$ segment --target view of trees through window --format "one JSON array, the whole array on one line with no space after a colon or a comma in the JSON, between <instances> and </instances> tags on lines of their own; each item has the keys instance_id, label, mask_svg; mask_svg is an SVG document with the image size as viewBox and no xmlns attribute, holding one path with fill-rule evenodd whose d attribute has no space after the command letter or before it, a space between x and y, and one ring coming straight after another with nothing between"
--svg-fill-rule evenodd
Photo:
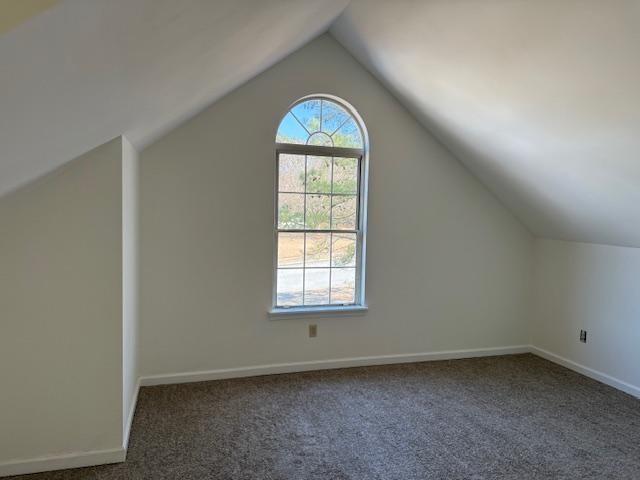
<instances>
[{"instance_id":1,"label":"view of trees through window","mask_svg":"<svg viewBox=\"0 0 640 480\"><path fill-rule=\"evenodd\" d=\"M342 107L336 103L326 99L310 99L296 105L286 114L281 123L277 133L276 142L282 143L353 148L363 148L363 141L361 131L355 119Z\"/></svg>"},{"instance_id":2,"label":"view of trees through window","mask_svg":"<svg viewBox=\"0 0 640 480\"><path fill-rule=\"evenodd\" d=\"M286 148L278 154L276 307L357 304L360 222L359 216L361 165L362 134L353 117L337 103L324 99L312 99L295 105L282 120L276 139L278 144L311 145L324 148L307 153L286 153ZM335 147L352 149L347 154L335 155Z\"/></svg>"}]
</instances>

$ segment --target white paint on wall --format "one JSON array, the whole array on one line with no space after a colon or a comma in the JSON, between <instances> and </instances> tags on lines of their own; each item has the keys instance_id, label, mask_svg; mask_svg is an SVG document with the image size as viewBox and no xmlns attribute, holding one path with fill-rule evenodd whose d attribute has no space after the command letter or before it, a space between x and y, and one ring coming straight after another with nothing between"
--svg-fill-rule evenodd
<instances>
[{"instance_id":1,"label":"white paint on wall","mask_svg":"<svg viewBox=\"0 0 640 480\"><path fill-rule=\"evenodd\" d=\"M123 332L122 336L123 348L123 430L124 434L123 445L126 448L138 390L138 347L139 304L138 300L139 284L139 251L138 232L139 218L138 187L139 183L138 168L138 153L126 138L122 136L122 267L123 275L122 282L123 286L122 307Z\"/></svg>"},{"instance_id":2,"label":"white paint on wall","mask_svg":"<svg viewBox=\"0 0 640 480\"><path fill-rule=\"evenodd\" d=\"M640 392L640 265L640 249L540 239L535 240L534 294L533 311L531 326L531 341L534 346L580 365L597 371L633 386ZM587 330L587 344L579 343L579 333L581 329Z\"/></svg>"},{"instance_id":3,"label":"white paint on wall","mask_svg":"<svg viewBox=\"0 0 640 480\"><path fill-rule=\"evenodd\" d=\"M108 461L115 459L122 447L122 221L122 141L118 138L94 149L34 183L3 198L0 202L0 451L0 472L23 471L23 460L34 468L52 467L47 458L72 454L83 462L82 456Z\"/></svg>"},{"instance_id":4,"label":"white paint on wall","mask_svg":"<svg viewBox=\"0 0 640 480\"><path fill-rule=\"evenodd\" d=\"M371 76L332 38L326 34L227 96L141 153L141 366L143 375L164 374L346 358L501 347L528 343L527 318L532 238L528 231ZM306 319L267 320L271 300L275 155L274 139L279 120L293 101L314 92L339 96L355 106L369 128L371 144L367 282L368 312L363 316L314 320L319 323L318 338L308 339Z\"/></svg>"}]
</instances>

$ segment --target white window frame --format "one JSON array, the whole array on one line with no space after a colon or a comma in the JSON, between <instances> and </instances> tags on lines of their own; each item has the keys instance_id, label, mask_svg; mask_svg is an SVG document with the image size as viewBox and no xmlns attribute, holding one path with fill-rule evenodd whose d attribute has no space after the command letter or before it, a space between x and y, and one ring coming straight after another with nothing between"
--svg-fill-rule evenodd
<instances>
[{"instance_id":1,"label":"white window frame","mask_svg":"<svg viewBox=\"0 0 640 480\"><path fill-rule=\"evenodd\" d=\"M360 129L363 141L363 148L349 148L280 143L276 143L275 160L274 221L272 300L270 316L274 318L282 317L311 315L320 316L346 316L365 313L368 309L365 294L366 261L367 213L368 181L368 140L367 133L361 118L353 108L341 99L330 95L312 95L302 98L291 105L284 114L285 115L298 104L313 99L327 99L343 107L353 118ZM317 231L302 229L290 230L278 228L279 158L283 154L308 155L330 157L357 158L359 166L358 189L357 230L318 230L317 233L356 233L356 287L354 303L350 304L341 304L310 306L277 306L278 244L278 232L313 233Z\"/></svg>"}]
</instances>

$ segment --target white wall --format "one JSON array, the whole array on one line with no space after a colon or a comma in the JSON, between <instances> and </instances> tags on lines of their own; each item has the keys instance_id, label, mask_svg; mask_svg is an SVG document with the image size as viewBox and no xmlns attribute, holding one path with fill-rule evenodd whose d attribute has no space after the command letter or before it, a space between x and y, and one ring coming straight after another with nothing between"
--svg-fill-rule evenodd
<instances>
[{"instance_id":1,"label":"white wall","mask_svg":"<svg viewBox=\"0 0 640 480\"><path fill-rule=\"evenodd\" d=\"M499 202L409 115L335 40L325 35L227 96L141 153L141 372L148 375L322 359L519 345L528 343L527 323L532 237ZM314 320L320 325L317 339L307 338L307 319L267 320L271 299L273 235L274 135L281 116L295 99L311 93L330 93L343 98L355 106L368 126L371 142L367 286L368 314L360 317Z\"/></svg>"},{"instance_id":2,"label":"white wall","mask_svg":"<svg viewBox=\"0 0 640 480\"><path fill-rule=\"evenodd\" d=\"M640 391L640 249L540 239L535 241L534 297L533 319L531 325L532 345L630 384ZM579 343L579 332L582 328L588 331L587 344Z\"/></svg>"},{"instance_id":3,"label":"white wall","mask_svg":"<svg viewBox=\"0 0 640 480\"><path fill-rule=\"evenodd\" d=\"M7 462L32 459L42 456L122 448L122 185L121 168L122 142L118 138L92 150L54 172L0 200L0 473L13 472Z\"/></svg>"},{"instance_id":4,"label":"white wall","mask_svg":"<svg viewBox=\"0 0 640 480\"><path fill-rule=\"evenodd\" d=\"M123 333L122 337L123 347L123 413L124 443L125 449L128 439L128 433L135 405L135 398L137 394L138 366L138 354L139 304L138 300L139 270L139 249L138 234L139 217L138 186L139 182L138 171L138 153L126 138L122 136L122 248L123 288L122 307Z\"/></svg>"}]
</instances>

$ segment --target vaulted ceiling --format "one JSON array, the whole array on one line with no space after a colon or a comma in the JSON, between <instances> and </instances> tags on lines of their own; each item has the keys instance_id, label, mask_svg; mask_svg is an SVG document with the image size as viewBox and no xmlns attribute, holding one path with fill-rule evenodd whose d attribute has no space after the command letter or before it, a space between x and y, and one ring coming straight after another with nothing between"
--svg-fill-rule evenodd
<instances>
[{"instance_id":1,"label":"vaulted ceiling","mask_svg":"<svg viewBox=\"0 0 640 480\"><path fill-rule=\"evenodd\" d=\"M63 0L16 26L24 17L37 12L24 12L22 2L35 0L1 0L0 16L13 12L14 26L0 37L0 195L123 133L138 147L144 146L325 31L348 3L344 0Z\"/></svg>"},{"instance_id":2,"label":"vaulted ceiling","mask_svg":"<svg viewBox=\"0 0 640 480\"><path fill-rule=\"evenodd\" d=\"M380 0L354 0L332 27L332 34L378 77L407 107L537 235L596 243L640 246L640 0L406 0L395 2Z\"/></svg>"},{"instance_id":3,"label":"vaulted ceiling","mask_svg":"<svg viewBox=\"0 0 640 480\"><path fill-rule=\"evenodd\" d=\"M58 2L29 0L49 7L29 19L19 18L0 37L0 195L122 133L141 148L329 28L332 34L377 78L538 236L640 247L640 1L634 0L295 0L62 0Z\"/></svg>"}]
</instances>

